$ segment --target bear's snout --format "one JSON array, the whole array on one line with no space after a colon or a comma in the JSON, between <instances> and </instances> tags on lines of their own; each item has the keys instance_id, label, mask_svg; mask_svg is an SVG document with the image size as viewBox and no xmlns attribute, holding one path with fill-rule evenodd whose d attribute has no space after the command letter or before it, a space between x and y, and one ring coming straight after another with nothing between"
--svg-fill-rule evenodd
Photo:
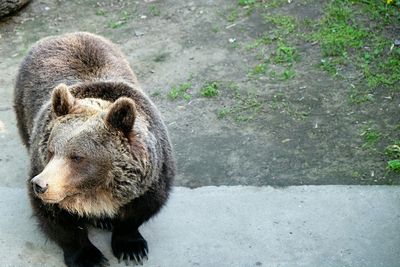
<instances>
[{"instance_id":1,"label":"bear's snout","mask_svg":"<svg viewBox=\"0 0 400 267\"><path fill-rule=\"evenodd\" d=\"M37 176L35 176L31 181L32 186L34 191L37 195L42 194L46 192L48 188L48 184Z\"/></svg>"}]
</instances>

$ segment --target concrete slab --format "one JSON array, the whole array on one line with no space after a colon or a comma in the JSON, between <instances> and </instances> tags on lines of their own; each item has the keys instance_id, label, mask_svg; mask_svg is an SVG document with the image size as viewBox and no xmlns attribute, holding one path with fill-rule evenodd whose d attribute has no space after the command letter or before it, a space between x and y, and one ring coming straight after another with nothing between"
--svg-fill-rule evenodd
<instances>
[{"instance_id":1,"label":"concrete slab","mask_svg":"<svg viewBox=\"0 0 400 267\"><path fill-rule=\"evenodd\" d=\"M142 227L141 231L149 243L149 260L144 266L311 266L394 267L400 265L400 187L376 186L312 186L290 187L278 189L267 187L250 187L236 186L230 187L175 188L169 203L158 216ZM1 266L62 266L62 254L59 248L51 242L47 242L42 234L38 231L35 220L32 216L25 190L0 187L0 207L3 216L0 220L0 252ZM90 237L109 259L112 266L119 266L111 255L110 244L110 233L93 230Z\"/></svg>"}]
</instances>

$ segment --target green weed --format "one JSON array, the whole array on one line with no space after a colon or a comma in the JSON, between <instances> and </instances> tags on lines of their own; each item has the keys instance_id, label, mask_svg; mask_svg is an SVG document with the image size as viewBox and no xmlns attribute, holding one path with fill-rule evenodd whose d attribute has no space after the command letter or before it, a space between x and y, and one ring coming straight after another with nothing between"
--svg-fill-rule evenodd
<instances>
[{"instance_id":1,"label":"green weed","mask_svg":"<svg viewBox=\"0 0 400 267\"><path fill-rule=\"evenodd\" d=\"M278 46L272 59L273 59L274 63L291 63L298 59L298 54L295 48L289 46L282 41L281 40L278 44Z\"/></svg>"},{"instance_id":2,"label":"green weed","mask_svg":"<svg viewBox=\"0 0 400 267\"><path fill-rule=\"evenodd\" d=\"M218 33L220 30L218 26L214 26L210 29L213 31L211 32Z\"/></svg>"},{"instance_id":3,"label":"green weed","mask_svg":"<svg viewBox=\"0 0 400 267\"><path fill-rule=\"evenodd\" d=\"M106 12L102 9L98 9L96 12L96 15L99 16L106 16Z\"/></svg>"},{"instance_id":4,"label":"green weed","mask_svg":"<svg viewBox=\"0 0 400 267\"><path fill-rule=\"evenodd\" d=\"M235 85L231 87L233 94L233 102L230 106L221 108L217 112L217 118L221 119L229 117L235 121L239 123L241 122L250 121L255 119L262 109L263 105L258 96L253 93L245 92L241 93Z\"/></svg>"},{"instance_id":5,"label":"green weed","mask_svg":"<svg viewBox=\"0 0 400 267\"><path fill-rule=\"evenodd\" d=\"M263 37L255 39L254 41L246 46L247 49L253 49L258 47L262 45L267 45L272 43L272 40L266 33Z\"/></svg>"},{"instance_id":6,"label":"green weed","mask_svg":"<svg viewBox=\"0 0 400 267\"><path fill-rule=\"evenodd\" d=\"M281 92L277 92L273 97L272 100L269 105L272 110L275 110L281 112L279 113L284 113L296 120L303 120L307 118L310 114L310 112L311 112L309 108L304 109L304 108L299 109L299 108L294 106L287 98L285 94Z\"/></svg>"},{"instance_id":7,"label":"green weed","mask_svg":"<svg viewBox=\"0 0 400 267\"><path fill-rule=\"evenodd\" d=\"M204 97L209 97L209 98L217 96L219 93L218 87L218 83L216 82L209 82L211 83L206 83L200 90L200 94Z\"/></svg>"},{"instance_id":8,"label":"green weed","mask_svg":"<svg viewBox=\"0 0 400 267\"><path fill-rule=\"evenodd\" d=\"M400 171L400 160L398 159L394 159L396 160L391 160L387 162L388 166L387 167L388 170L399 173Z\"/></svg>"},{"instance_id":9,"label":"green weed","mask_svg":"<svg viewBox=\"0 0 400 267\"><path fill-rule=\"evenodd\" d=\"M256 0L238 0L238 5L241 6L245 6L254 5L256 2Z\"/></svg>"},{"instance_id":10,"label":"green weed","mask_svg":"<svg viewBox=\"0 0 400 267\"><path fill-rule=\"evenodd\" d=\"M157 6L153 4L154 5L150 5L149 8L149 13L154 16L160 16L161 12Z\"/></svg>"},{"instance_id":11,"label":"green weed","mask_svg":"<svg viewBox=\"0 0 400 267\"><path fill-rule=\"evenodd\" d=\"M238 19L238 14L237 10L232 10L230 14L227 16L227 20L228 22L232 22L236 21L237 17Z\"/></svg>"},{"instance_id":12,"label":"green weed","mask_svg":"<svg viewBox=\"0 0 400 267\"><path fill-rule=\"evenodd\" d=\"M281 76L282 81L283 80L287 80L291 79L295 77L295 71L291 68L287 68L289 69L285 69Z\"/></svg>"},{"instance_id":13,"label":"green weed","mask_svg":"<svg viewBox=\"0 0 400 267\"><path fill-rule=\"evenodd\" d=\"M280 15L272 15L274 16L269 15L265 15L264 17L267 22L271 22L272 23L278 27L278 31L274 31L280 35L278 36L286 35L294 31L295 27L295 20L293 17Z\"/></svg>"},{"instance_id":14,"label":"green weed","mask_svg":"<svg viewBox=\"0 0 400 267\"><path fill-rule=\"evenodd\" d=\"M394 159L400 159L400 141L398 141L394 144L390 145L385 148L385 153L389 158Z\"/></svg>"},{"instance_id":15,"label":"green weed","mask_svg":"<svg viewBox=\"0 0 400 267\"><path fill-rule=\"evenodd\" d=\"M375 129L370 127L366 128L365 128L361 134L364 144L363 142L362 148L366 149L374 147L380 139L381 137L381 133Z\"/></svg>"},{"instance_id":16,"label":"green weed","mask_svg":"<svg viewBox=\"0 0 400 267\"><path fill-rule=\"evenodd\" d=\"M108 23L108 27L114 29L119 28L127 23L127 21L131 18L131 14L125 11L123 11L119 20L115 21L111 21Z\"/></svg>"},{"instance_id":17,"label":"green weed","mask_svg":"<svg viewBox=\"0 0 400 267\"><path fill-rule=\"evenodd\" d=\"M222 119L226 117L226 116L230 114L231 110L228 108L224 107L220 109L219 109L217 113L217 118Z\"/></svg>"},{"instance_id":18,"label":"green weed","mask_svg":"<svg viewBox=\"0 0 400 267\"><path fill-rule=\"evenodd\" d=\"M182 98L187 101L191 100L191 96L188 92L188 91L192 86L192 84L190 83L184 83L180 85L172 88L169 92L168 94L168 98L172 100L177 100L178 98Z\"/></svg>"},{"instance_id":19,"label":"green weed","mask_svg":"<svg viewBox=\"0 0 400 267\"><path fill-rule=\"evenodd\" d=\"M262 63L258 64L252 69L250 74L252 75L256 75L265 74L267 69L267 64L265 63Z\"/></svg>"}]
</instances>

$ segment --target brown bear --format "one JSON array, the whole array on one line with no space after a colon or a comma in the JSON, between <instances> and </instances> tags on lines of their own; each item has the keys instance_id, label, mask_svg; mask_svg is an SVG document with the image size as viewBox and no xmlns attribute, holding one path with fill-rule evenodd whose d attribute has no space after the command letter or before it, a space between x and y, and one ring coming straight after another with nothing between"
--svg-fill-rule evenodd
<instances>
[{"instance_id":1,"label":"brown bear","mask_svg":"<svg viewBox=\"0 0 400 267\"><path fill-rule=\"evenodd\" d=\"M138 231L139 226L157 213L167 200L175 171L175 164L167 130L156 107L141 89L133 72L119 49L109 41L93 34L81 32L42 39L34 45L20 67L15 88L15 107L20 134L29 151L31 162L29 181L29 193L34 213L44 233L63 249L66 266L105 266L109 262L103 255L88 239L88 226L92 225L112 231L111 246L114 254L118 259L140 264L147 258L148 249L146 241Z\"/></svg>"}]
</instances>

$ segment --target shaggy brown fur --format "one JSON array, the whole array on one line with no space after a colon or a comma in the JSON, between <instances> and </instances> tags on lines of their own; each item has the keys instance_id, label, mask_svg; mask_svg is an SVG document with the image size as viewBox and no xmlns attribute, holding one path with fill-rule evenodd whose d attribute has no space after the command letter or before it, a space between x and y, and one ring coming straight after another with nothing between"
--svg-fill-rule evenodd
<instances>
[{"instance_id":1,"label":"shaggy brown fur","mask_svg":"<svg viewBox=\"0 0 400 267\"><path fill-rule=\"evenodd\" d=\"M139 263L147 256L147 243L138 231L138 227L159 211L166 201L175 172L175 166L167 130L155 106L140 88L135 76L118 48L106 39L89 33L76 33L43 39L32 48L20 67L15 89L15 106L20 134L31 155L31 168L29 181L30 195L34 212L44 232L63 248L65 261L68 266L103 266L108 262L101 253L87 238L87 225L92 224L112 230L112 246L114 254L118 259L123 258Z\"/></svg>"}]
</instances>

